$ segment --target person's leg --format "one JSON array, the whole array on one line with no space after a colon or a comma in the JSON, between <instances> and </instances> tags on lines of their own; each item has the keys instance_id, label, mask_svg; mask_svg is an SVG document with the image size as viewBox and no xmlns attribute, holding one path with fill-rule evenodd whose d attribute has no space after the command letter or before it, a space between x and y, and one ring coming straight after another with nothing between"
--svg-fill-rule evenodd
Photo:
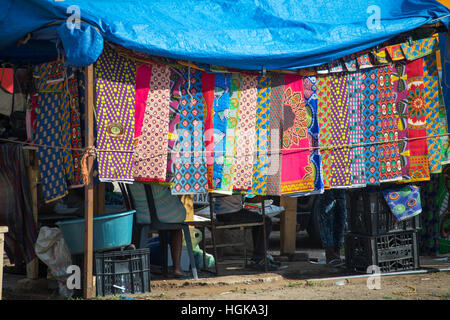
<instances>
[{"instance_id":1,"label":"person's leg","mask_svg":"<svg viewBox=\"0 0 450 320\"><path fill-rule=\"evenodd\" d=\"M172 230L170 233L170 247L172 260L174 268L174 274L177 275L185 275L185 274L181 268L181 264L182 242L182 238L183 234L181 229L177 230Z\"/></svg>"},{"instance_id":2,"label":"person's leg","mask_svg":"<svg viewBox=\"0 0 450 320\"><path fill-rule=\"evenodd\" d=\"M340 258L340 250L344 242L344 235L347 216L346 197L345 190L334 190L335 194L335 212L333 233L334 249L335 254L336 258Z\"/></svg>"},{"instance_id":3,"label":"person's leg","mask_svg":"<svg viewBox=\"0 0 450 320\"><path fill-rule=\"evenodd\" d=\"M252 229L253 251L253 260L255 261L259 261L264 258L264 230L263 226L253 226ZM270 235L272 228L272 222L270 218L266 217L265 221L266 235L266 245L268 248L269 244L269 241ZM254 214L258 215L261 220L263 218L256 213Z\"/></svg>"},{"instance_id":4,"label":"person's leg","mask_svg":"<svg viewBox=\"0 0 450 320\"><path fill-rule=\"evenodd\" d=\"M327 190L323 194L319 196L320 206L320 213L318 219L320 234L321 241L325 251L327 263L333 259L334 259L333 251L334 245L333 228L334 222L334 211L333 209L335 205L333 190Z\"/></svg>"}]
</instances>

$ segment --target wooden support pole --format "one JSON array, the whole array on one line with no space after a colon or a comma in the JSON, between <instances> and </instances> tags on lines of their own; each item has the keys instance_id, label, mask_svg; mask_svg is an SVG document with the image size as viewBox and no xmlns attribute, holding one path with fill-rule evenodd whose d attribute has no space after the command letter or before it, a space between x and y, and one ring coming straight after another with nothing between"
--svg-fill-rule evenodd
<instances>
[{"instance_id":1,"label":"wooden support pole","mask_svg":"<svg viewBox=\"0 0 450 320\"><path fill-rule=\"evenodd\" d=\"M94 192L92 168L93 166L93 158L88 156L87 167L89 171L89 179L88 183L85 187L85 219L84 252L84 298L90 298L95 297L95 289L93 281L93 226L94 204ZM89 65L85 70L86 88L86 108L85 113L86 132L85 136L86 146L89 147L94 146L94 82L93 65Z\"/></svg>"},{"instance_id":2,"label":"wooden support pole","mask_svg":"<svg viewBox=\"0 0 450 320\"><path fill-rule=\"evenodd\" d=\"M296 218L297 212L297 198L293 197L285 196L281 196L280 205L285 208L285 211L280 214L281 217L280 222L280 254L283 255L290 254L294 254L296 249L296 228L297 222Z\"/></svg>"}]
</instances>

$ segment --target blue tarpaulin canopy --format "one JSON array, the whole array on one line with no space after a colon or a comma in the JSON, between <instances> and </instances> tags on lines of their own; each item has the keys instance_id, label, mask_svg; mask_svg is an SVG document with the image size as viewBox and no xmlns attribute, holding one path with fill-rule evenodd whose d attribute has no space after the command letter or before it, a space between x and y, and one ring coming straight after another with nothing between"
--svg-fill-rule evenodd
<instances>
[{"instance_id":1,"label":"blue tarpaulin canopy","mask_svg":"<svg viewBox=\"0 0 450 320\"><path fill-rule=\"evenodd\" d=\"M398 35L450 14L450 10L435 0L302 0L151 0L124 0L120 1L100 0L0 0L0 59L22 59L32 61L55 58L56 44L63 48L69 64L77 66L88 65L96 61L102 50L105 42L110 42L152 55L248 70L294 69L322 64L355 52L373 47ZM32 40L17 48L17 42L32 32ZM442 20L448 28L448 17Z\"/></svg>"}]
</instances>

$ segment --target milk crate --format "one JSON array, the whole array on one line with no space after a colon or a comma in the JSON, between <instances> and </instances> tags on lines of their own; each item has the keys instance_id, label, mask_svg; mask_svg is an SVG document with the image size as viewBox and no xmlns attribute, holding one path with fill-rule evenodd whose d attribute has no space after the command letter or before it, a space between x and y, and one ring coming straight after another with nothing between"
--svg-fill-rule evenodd
<instances>
[{"instance_id":1,"label":"milk crate","mask_svg":"<svg viewBox=\"0 0 450 320\"><path fill-rule=\"evenodd\" d=\"M150 292L150 249L143 249L116 251L104 253L95 253L95 268L97 296L102 296Z\"/></svg>"},{"instance_id":2,"label":"milk crate","mask_svg":"<svg viewBox=\"0 0 450 320\"><path fill-rule=\"evenodd\" d=\"M412 231L420 230L421 226L420 219L420 214L410 218L399 222L392 213L380 189L373 189L369 191L365 189L358 189L352 191L349 193L350 205L347 216L348 228L351 233L373 236L377 235L381 235L399 232Z\"/></svg>"},{"instance_id":3,"label":"milk crate","mask_svg":"<svg viewBox=\"0 0 450 320\"><path fill-rule=\"evenodd\" d=\"M380 273L385 273L419 269L418 232L414 231L409 232L405 232L374 236L370 236L351 233L346 234L344 242L346 265L349 270L358 272L368 273L368 267L374 265L378 267Z\"/></svg>"}]
</instances>

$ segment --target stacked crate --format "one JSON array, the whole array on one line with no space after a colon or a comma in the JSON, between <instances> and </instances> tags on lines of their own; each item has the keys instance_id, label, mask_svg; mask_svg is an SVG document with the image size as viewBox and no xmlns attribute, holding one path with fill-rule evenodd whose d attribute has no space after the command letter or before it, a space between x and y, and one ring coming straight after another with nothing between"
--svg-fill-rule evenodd
<instances>
[{"instance_id":1,"label":"stacked crate","mask_svg":"<svg viewBox=\"0 0 450 320\"><path fill-rule=\"evenodd\" d=\"M396 220L391 211L384 198L380 188L367 188L353 190L349 192L350 207L347 217L348 228L350 232L346 234L344 240L346 263L347 268L353 271L366 273L369 267L374 265L378 267L379 272L384 273L418 269L419 265L418 240L418 231L420 228L420 215L400 222Z\"/></svg>"}]
</instances>

